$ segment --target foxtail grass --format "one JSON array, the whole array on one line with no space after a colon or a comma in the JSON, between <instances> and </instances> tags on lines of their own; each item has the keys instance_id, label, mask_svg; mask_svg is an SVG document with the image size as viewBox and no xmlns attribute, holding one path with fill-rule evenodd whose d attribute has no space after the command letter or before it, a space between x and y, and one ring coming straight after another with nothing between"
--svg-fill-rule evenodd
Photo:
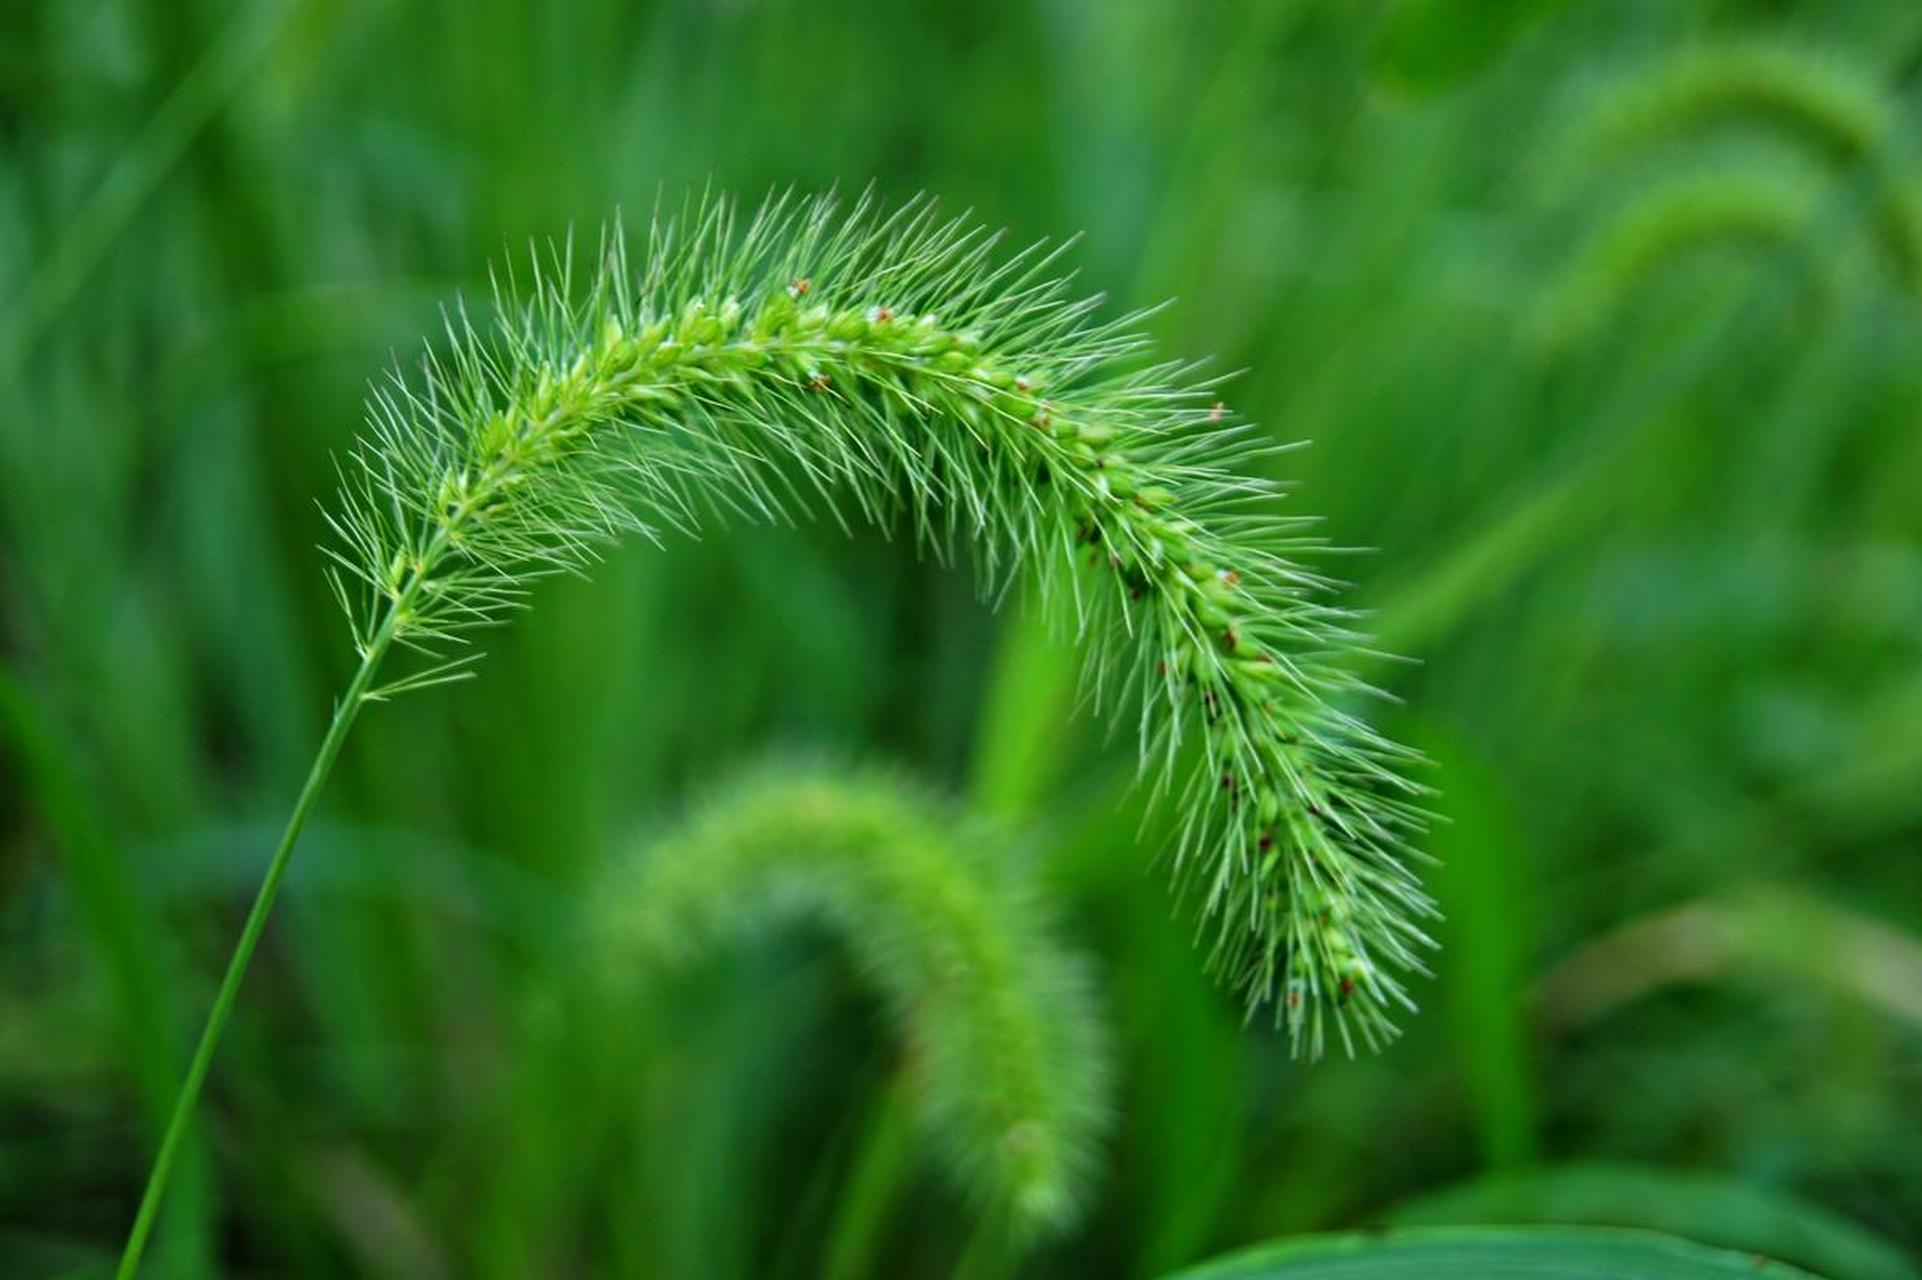
<instances>
[{"instance_id":1,"label":"foxtail grass","mask_svg":"<svg viewBox=\"0 0 1922 1280\"><path fill-rule=\"evenodd\" d=\"M996 829L884 771L766 766L702 799L679 823L645 841L636 856L611 869L596 893L592 951L596 968L615 975L662 974L723 943L759 935L791 918L817 921L831 930L880 994L904 1043L904 1069L924 1130L970 1198L1028 1238L1069 1225L1084 1202L1109 1090L1103 1034L1085 964L1060 944L1037 886Z\"/></svg>"},{"instance_id":2,"label":"foxtail grass","mask_svg":"<svg viewBox=\"0 0 1922 1280\"><path fill-rule=\"evenodd\" d=\"M1428 941L1421 923L1433 910L1413 871L1424 816L1411 753L1378 734L1358 712L1372 693L1346 662L1366 642L1312 561L1321 546L1307 521L1282 515L1260 463L1276 446L1224 405L1218 384L1193 364L1154 360L1138 314L1108 319L1062 275L1058 244L1006 253L986 227L918 200L888 212L869 201L777 198L746 215L728 201L698 201L632 239L613 231L584 262L566 245L499 283L492 323L455 310L413 377L397 374L373 393L364 439L345 461L328 568L359 658L237 944L165 1135L120 1270L134 1275L174 1156L302 828L358 714L372 702L472 675L474 634L519 610L542 577L585 568L613 541L689 531L714 510L779 520L816 512L912 528L943 559L968 550L991 594L1030 574L1045 595L1072 601L1090 696L1111 710L1133 710L1143 771L1176 808L1180 835L1169 856L1177 891L1206 927L1209 966L1285 1027L1298 1052L1383 1043Z\"/></svg>"}]
</instances>

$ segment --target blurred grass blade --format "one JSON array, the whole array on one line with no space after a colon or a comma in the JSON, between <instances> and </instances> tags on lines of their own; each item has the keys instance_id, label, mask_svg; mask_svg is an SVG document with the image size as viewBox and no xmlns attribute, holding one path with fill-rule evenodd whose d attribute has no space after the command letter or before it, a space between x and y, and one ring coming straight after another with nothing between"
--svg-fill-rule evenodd
<instances>
[{"instance_id":1,"label":"blurred grass blade","mask_svg":"<svg viewBox=\"0 0 1922 1280\"><path fill-rule=\"evenodd\" d=\"M0 386L10 382L43 332L71 300L123 230L200 133L263 59L288 12L290 0L262 0L240 6L224 32L168 95L82 207L65 222L58 242L39 262L0 319Z\"/></svg>"},{"instance_id":2,"label":"blurred grass blade","mask_svg":"<svg viewBox=\"0 0 1922 1280\"><path fill-rule=\"evenodd\" d=\"M1440 864L1432 879L1442 912L1441 936L1449 957L1443 985L1457 1065L1464 1075L1484 1164L1498 1168L1527 1163L1536 1150L1535 1084L1530 1070L1525 993L1535 944L1532 927L1539 914L1529 881L1534 860L1510 811L1500 781L1457 744L1423 733L1421 745L1449 781L1440 808L1447 821L1437 826L1433 844Z\"/></svg>"},{"instance_id":3,"label":"blurred grass blade","mask_svg":"<svg viewBox=\"0 0 1922 1280\"><path fill-rule=\"evenodd\" d=\"M27 793L36 800L49 834L64 856L64 869L80 920L117 1001L122 1052L149 1118L157 1125L165 1120L183 1050L178 1032L179 1003L174 997L173 968L131 874L131 863L105 828L78 773L74 753L32 693L0 666L0 765L15 754ZM178 1193L170 1211L166 1266L179 1274L206 1274L210 1269L212 1229L203 1149L191 1142L183 1152Z\"/></svg>"},{"instance_id":4,"label":"blurred grass blade","mask_svg":"<svg viewBox=\"0 0 1922 1280\"><path fill-rule=\"evenodd\" d=\"M1543 1168L1474 1180L1413 1199L1391 1211L1386 1221L1400 1227L1475 1223L1514 1225L1537 1223L1640 1228L1686 1235L1702 1243L1785 1260L1839 1280L1914 1280L1922 1272L1893 1245L1843 1217L1790 1195L1738 1176L1684 1172L1653 1166L1596 1163Z\"/></svg>"},{"instance_id":5,"label":"blurred grass blade","mask_svg":"<svg viewBox=\"0 0 1922 1280\"><path fill-rule=\"evenodd\" d=\"M1603 1276L1618 1280L1788 1280L1810 1274L1764 1257L1723 1251L1655 1233L1567 1228L1548 1230L1480 1228L1429 1228L1378 1236L1364 1234L1314 1237L1257 1247L1180 1273L1174 1280L1600 1280Z\"/></svg>"},{"instance_id":6,"label":"blurred grass blade","mask_svg":"<svg viewBox=\"0 0 1922 1280\"><path fill-rule=\"evenodd\" d=\"M1922 1028L1922 941L1900 927L1790 886L1763 884L1719 898L1686 903L1631 921L1567 957L1539 980L1534 998L1549 1026L1560 1031L1583 1027L1657 990L1678 983L1717 980L1740 974L1787 975L1801 984L1850 996L1913 1028Z\"/></svg>"},{"instance_id":7,"label":"blurred grass blade","mask_svg":"<svg viewBox=\"0 0 1922 1280\"><path fill-rule=\"evenodd\" d=\"M1376 70L1393 83L1422 93L1446 91L1490 65L1536 24L1564 5L1565 0L1403 0L1391 10L1376 37Z\"/></svg>"},{"instance_id":8,"label":"blurred grass blade","mask_svg":"<svg viewBox=\"0 0 1922 1280\"><path fill-rule=\"evenodd\" d=\"M830 1280L857 1280L875 1273L874 1262L887 1221L914 1161L914 1133L912 1101L902 1083L898 1082L878 1099L860 1137L856 1157L835 1217L822 1274Z\"/></svg>"},{"instance_id":9,"label":"blurred grass blade","mask_svg":"<svg viewBox=\"0 0 1922 1280\"><path fill-rule=\"evenodd\" d=\"M972 787L973 807L987 817L1010 821L1029 816L1041 805L1072 759L1077 732L1072 720L1080 652L1047 614L1037 592L1030 592L1023 608L1009 613L1001 628L974 749Z\"/></svg>"}]
</instances>

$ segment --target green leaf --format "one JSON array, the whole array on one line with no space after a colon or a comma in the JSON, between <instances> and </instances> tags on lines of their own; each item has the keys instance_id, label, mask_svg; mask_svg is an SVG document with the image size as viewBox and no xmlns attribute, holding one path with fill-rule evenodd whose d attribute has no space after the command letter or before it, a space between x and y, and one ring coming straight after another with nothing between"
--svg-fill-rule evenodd
<instances>
[{"instance_id":1,"label":"green leaf","mask_svg":"<svg viewBox=\"0 0 1922 1280\"><path fill-rule=\"evenodd\" d=\"M1809 1273L1757 1255L1728 1252L1649 1232L1572 1228L1533 1229L1476 1227L1423 1229L1379 1235L1356 1234L1312 1237L1255 1247L1180 1273L1174 1280L1522 1280L1699 1280L1808 1277Z\"/></svg>"},{"instance_id":2,"label":"green leaf","mask_svg":"<svg viewBox=\"0 0 1922 1280\"><path fill-rule=\"evenodd\" d=\"M1888 1242L1839 1215L1785 1193L1732 1176L1621 1164L1594 1163L1540 1169L1474 1180L1406 1202L1391 1212L1387 1221L1397 1226L1430 1226L1454 1223L1574 1223L1682 1232L1704 1243L1782 1258L1815 1269L1838 1280L1915 1280L1919 1270Z\"/></svg>"}]
</instances>

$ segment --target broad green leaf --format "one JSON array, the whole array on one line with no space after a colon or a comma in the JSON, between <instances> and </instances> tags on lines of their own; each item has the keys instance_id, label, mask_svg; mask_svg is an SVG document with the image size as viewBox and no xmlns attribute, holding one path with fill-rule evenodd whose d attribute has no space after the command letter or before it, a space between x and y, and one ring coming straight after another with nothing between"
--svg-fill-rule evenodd
<instances>
[{"instance_id":1,"label":"broad green leaf","mask_svg":"<svg viewBox=\"0 0 1922 1280\"><path fill-rule=\"evenodd\" d=\"M1914 1280L1921 1272L1891 1244L1837 1214L1784 1193L1731 1176L1639 1166L1595 1163L1533 1170L1473 1180L1406 1202L1391 1212L1387 1221L1396 1226L1431 1226L1467 1223L1552 1223L1641 1228L1685 1234L1703 1243L1781 1258L1814 1269L1837 1280Z\"/></svg>"},{"instance_id":2,"label":"broad green leaf","mask_svg":"<svg viewBox=\"0 0 1922 1280\"><path fill-rule=\"evenodd\" d=\"M1421 1229L1380 1235L1354 1234L1310 1237L1256 1247L1180 1273L1174 1280L1702 1280L1806 1277L1810 1274L1766 1257L1720 1250L1649 1232L1574 1228L1535 1229L1478 1227Z\"/></svg>"}]
</instances>

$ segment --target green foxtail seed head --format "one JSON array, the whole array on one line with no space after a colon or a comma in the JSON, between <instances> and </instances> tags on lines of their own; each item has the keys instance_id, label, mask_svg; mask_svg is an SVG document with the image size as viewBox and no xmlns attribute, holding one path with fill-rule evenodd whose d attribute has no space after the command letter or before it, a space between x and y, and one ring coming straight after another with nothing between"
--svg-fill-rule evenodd
<instances>
[{"instance_id":1,"label":"green foxtail seed head","mask_svg":"<svg viewBox=\"0 0 1922 1280\"><path fill-rule=\"evenodd\" d=\"M1069 1225L1083 1201L1111 1091L1102 1031L1084 965L1057 942L1031 878L994 832L884 772L771 766L719 790L611 870L596 895L595 958L603 972L648 973L722 940L759 936L767 925L798 916L814 919L834 931L881 994L906 1045L905 1067L924 1130L945 1156L961 1187L1028 1238Z\"/></svg>"},{"instance_id":2,"label":"green foxtail seed head","mask_svg":"<svg viewBox=\"0 0 1922 1280\"><path fill-rule=\"evenodd\" d=\"M842 212L833 199L774 199L746 218L721 200L652 223L633 253L617 231L583 272L565 249L530 281L501 287L498 325L484 334L460 311L414 381L397 377L373 396L368 432L346 466L332 576L363 653L387 639L434 655L434 662L375 695L463 676L468 658L448 656L473 628L500 620L543 574L580 567L617 536L691 527L707 506L778 519L817 504L884 524L905 518L945 558L964 540L991 589L1023 572L1074 605L1090 689L1101 702L1137 704L1142 765L1177 796L1181 836L1172 857L1177 886L1212 926L1210 965L1287 1025L1296 1049L1318 1055L1332 1027L1345 1046L1382 1041L1428 940L1419 925L1433 910L1410 867L1423 816L1410 753L1379 736L1351 707L1370 692L1341 662L1361 641L1325 579L1298 558L1315 545L1300 520L1277 515L1272 485L1248 469L1275 447L1227 411L1192 365L1150 361L1138 315L1102 320L1056 271L1059 247L1001 254L995 235L918 200L886 213L864 199Z\"/></svg>"},{"instance_id":3,"label":"green foxtail seed head","mask_svg":"<svg viewBox=\"0 0 1922 1280\"><path fill-rule=\"evenodd\" d=\"M1861 223L1906 291L1922 294L1922 186L1914 176L1914 143L1905 130L1901 96L1881 69L1840 52L1779 40L1744 39L1694 45L1621 68L1580 94L1566 120L1550 130L1539 170L1550 198L1575 210L1615 209L1579 260L1571 282L1579 297L1598 296L1683 249L1729 241L1782 243L1815 229L1807 252L1818 271L1833 268L1836 231L1862 211ZM1651 184L1636 177L1653 160L1672 170Z\"/></svg>"},{"instance_id":4,"label":"green foxtail seed head","mask_svg":"<svg viewBox=\"0 0 1922 1280\"><path fill-rule=\"evenodd\" d=\"M1806 232L1828 185L1823 178L1782 166L1699 166L1638 188L1608 218L1576 244L1567 265L1545 294L1538 333L1552 347L1591 337L1641 287L1672 264L1699 250L1754 246L1766 250L1790 246Z\"/></svg>"}]
</instances>

